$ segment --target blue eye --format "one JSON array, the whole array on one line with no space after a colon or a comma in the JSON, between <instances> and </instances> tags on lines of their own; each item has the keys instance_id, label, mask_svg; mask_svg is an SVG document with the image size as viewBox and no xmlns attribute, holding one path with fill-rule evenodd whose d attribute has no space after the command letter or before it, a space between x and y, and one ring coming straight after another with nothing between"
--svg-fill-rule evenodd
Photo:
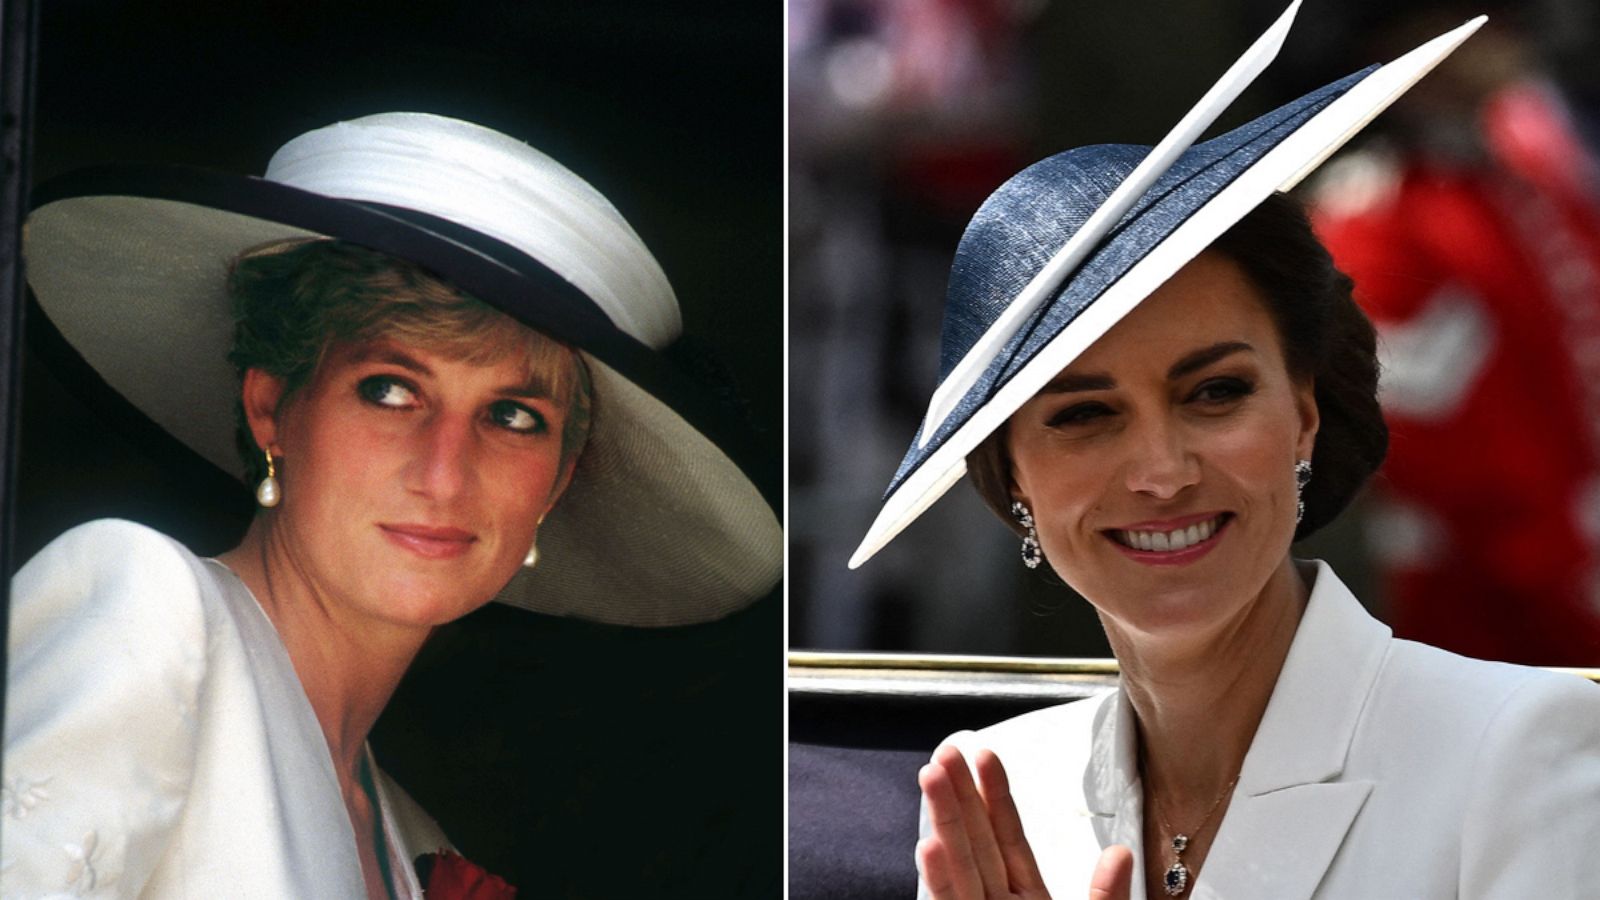
<instances>
[{"instance_id":1,"label":"blue eye","mask_svg":"<svg viewBox=\"0 0 1600 900\"><path fill-rule=\"evenodd\" d=\"M548 431L548 424L544 416L537 411L511 401L497 401L490 406L490 417L495 424L510 431L525 434L542 434Z\"/></svg>"},{"instance_id":2,"label":"blue eye","mask_svg":"<svg viewBox=\"0 0 1600 900\"><path fill-rule=\"evenodd\" d=\"M415 392L400 380L390 376L373 376L360 381L357 388L359 395L366 401L372 404L392 408L404 408L413 405L416 401Z\"/></svg>"}]
</instances>

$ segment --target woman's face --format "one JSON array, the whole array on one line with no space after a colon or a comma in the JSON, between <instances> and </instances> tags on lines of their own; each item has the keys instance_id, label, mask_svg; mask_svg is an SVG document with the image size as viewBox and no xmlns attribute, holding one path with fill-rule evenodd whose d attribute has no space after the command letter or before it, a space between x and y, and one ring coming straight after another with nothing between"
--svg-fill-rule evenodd
<instances>
[{"instance_id":1,"label":"woman's face","mask_svg":"<svg viewBox=\"0 0 1600 900\"><path fill-rule=\"evenodd\" d=\"M1014 414L1006 425L1016 495L1032 509L1044 555L1064 580L1091 601L1105 618L1126 630L1153 634L1177 627L1214 627L1242 611L1286 558L1296 521L1295 461L1310 458L1318 420L1312 385L1294 383L1286 368L1281 342L1262 296L1230 258L1206 251L1176 274Z\"/></svg>"},{"instance_id":2,"label":"woman's face","mask_svg":"<svg viewBox=\"0 0 1600 900\"><path fill-rule=\"evenodd\" d=\"M276 454L283 501L274 511L271 541L281 542L299 575L326 600L396 624L432 626L457 618L490 600L513 576L535 540L538 524L563 487L572 467L562 464L561 447L569 397L554 398L521 357L508 356L488 366L465 362L390 340L331 345L308 384L284 401L256 437ZM253 370L246 382L246 407L252 408L251 390L282 389L277 380ZM255 408L270 410L278 405L269 396Z\"/></svg>"}]
</instances>

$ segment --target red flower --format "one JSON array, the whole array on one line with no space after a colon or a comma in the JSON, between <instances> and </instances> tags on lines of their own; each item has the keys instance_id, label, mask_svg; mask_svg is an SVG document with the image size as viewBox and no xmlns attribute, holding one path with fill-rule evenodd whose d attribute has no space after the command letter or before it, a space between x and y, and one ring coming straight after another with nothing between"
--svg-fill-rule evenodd
<instances>
[{"instance_id":1,"label":"red flower","mask_svg":"<svg viewBox=\"0 0 1600 900\"><path fill-rule=\"evenodd\" d=\"M433 852L417 858L416 866L427 900L515 900L516 888L454 852Z\"/></svg>"}]
</instances>

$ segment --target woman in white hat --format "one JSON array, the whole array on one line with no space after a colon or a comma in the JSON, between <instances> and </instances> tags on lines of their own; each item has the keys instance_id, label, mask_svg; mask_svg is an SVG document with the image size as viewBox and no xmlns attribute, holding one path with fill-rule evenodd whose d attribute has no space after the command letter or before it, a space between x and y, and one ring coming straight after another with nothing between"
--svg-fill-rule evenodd
<instances>
[{"instance_id":1,"label":"woman in white hat","mask_svg":"<svg viewBox=\"0 0 1600 900\"><path fill-rule=\"evenodd\" d=\"M452 857L415 858L450 847L431 820L374 766L365 737L430 631L491 601L616 624L658 626L716 619L767 593L780 575L782 538L774 513L740 465L752 465L742 428L658 355L679 333L676 301L661 269L611 203L570 171L527 145L472 124L425 114L374 115L311 132L282 147L261 179L131 167L81 173L42 188L27 230L29 278L42 310L79 363L206 461L251 484L261 508L240 545L215 559L199 559L170 538L133 523L101 520L70 530L26 565L13 582L5 738L5 821L0 853L0 891L8 896L249 897L441 897L493 879Z\"/></svg>"},{"instance_id":2,"label":"woman in white hat","mask_svg":"<svg viewBox=\"0 0 1600 900\"><path fill-rule=\"evenodd\" d=\"M1600 690L1576 677L1464 659L1389 637L1325 564L1294 561L1289 545L1334 518L1384 458L1373 331L1286 189L1470 33L1473 22L1389 64L1341 80L1207 143L1188 145L1277 49L1293 7L1160 146L1079 148L1036 163L999 188L976 214L958 248L947 299L942 380L927 417L854 564L860 564L968 470L989 505L1021 535L1024 565L1047 565L1095 606L1122 669L1119 691L952 736L920 774L926 814L917 856L924 895L935 899L1014 897L1376 898L1586 896L1595 893L1587 848L1600 827Z\"/></svg>"}]
</instances>

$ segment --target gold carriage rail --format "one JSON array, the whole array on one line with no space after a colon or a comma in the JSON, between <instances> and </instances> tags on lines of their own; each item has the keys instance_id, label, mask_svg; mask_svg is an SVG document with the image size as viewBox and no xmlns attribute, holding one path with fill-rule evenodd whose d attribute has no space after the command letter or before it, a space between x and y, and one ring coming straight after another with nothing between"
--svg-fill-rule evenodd
<instances>
[{"instance_id":1,"label":"gold carriage rail","mask_svg":"<svg viewBox=\"0 0 1600 900\"><path fill-rule=\"evenodd\" d=\"M1079 700L1114 688L1119 670L1116 660L1107 658L1068 658L795 650L788 653L788 685L791 693L819 696L900 698L1033 700L1042 702ZM1547 667L1550 671L1569 672L1600 684L1600 668Z\"/></svg>"}]
</instances>

